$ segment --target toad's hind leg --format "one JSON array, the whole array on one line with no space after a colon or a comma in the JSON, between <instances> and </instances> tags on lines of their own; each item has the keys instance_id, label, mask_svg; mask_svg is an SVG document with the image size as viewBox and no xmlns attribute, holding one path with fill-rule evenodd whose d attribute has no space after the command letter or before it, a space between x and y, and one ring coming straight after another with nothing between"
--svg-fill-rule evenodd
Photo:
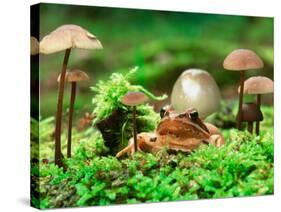
<instances>
[{"instance_id":1,"label":"toad's hind leg","mask_svg":"<svg viewBox=\"0 0 281 212\"><path fill-rule=\"evenodd\" d=\"M131 138L128 143L128 146L123 149L116 154L116 156L117 158L122 156L127 153L130 153L132 156L135 152L134 144L134 140L135 139ZM143 146L143 143L145 143L143 136L137 135L137 149L138 151L142 151L141 147Z\"/></svg>"},{"instance_id":2,"label":"toad's hind leg","mask_svg":"<svg viewBox=\"0 0 281 212\"><path fill-rule=\"evenodd\" d=\"M127 153L129 153L134 154L135 150L134 149L134 143L133 139L130 139L128 146L123 149L116 154L117 159L118 158L122 156Z\"/></svg>"},{"instance_id":3,"label":"toad's hind leg","mask_svg":"<svg viewBox=\"0 0 281 212\"><path fill-rule=\"evenodd\" d=\"M150 141L154 141L152 140L156 139L156 135L153 133L141 133L137 135L137 150L139 151L143 151L147 152L152 151L152 149L156 148L157 145L153 142ZM120 157L127 153L130 153L132 156L135 152L134 145L134 140L132 137L129 141L129 142L128 146L123 149L116 154L116 157Z\"/></svg>"}]
</instances>

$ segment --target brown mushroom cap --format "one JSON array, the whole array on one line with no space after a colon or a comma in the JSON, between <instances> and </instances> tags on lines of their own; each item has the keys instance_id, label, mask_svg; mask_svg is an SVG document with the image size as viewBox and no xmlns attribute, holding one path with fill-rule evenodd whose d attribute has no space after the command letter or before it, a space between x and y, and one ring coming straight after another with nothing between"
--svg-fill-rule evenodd
<instances>
[{"instance_id":1,"label":"brown mushroom cap","mask_svg":"<svg viewBox=\"0 0 281 212\"><path fill-rule=\"evenodd\" d=\"M250 50L246 49L239 49L232 51L225 59L223 65L224 68L228 70L237 71L247 70L254 69L258 69L263 68L264 65L262 60L261 59L257 54Z\"/></svg>"},{"instance_id":2,"label":"brown mushroom cap","mask_svg":"<svg viewBox=\"0 0 281 212\"><path fill-rule=\"evenodd\" d=\"M79 26L75 25L62 25L48 35L44 37L40 43L40 53L47 54L49 54L64 50L71 48L92 49L99 49L103 48L99 40L92 34L86 30Z\"/></svg>"},{"instance_id":3,"label":"brown mushroom cap","mask_svg":"<svg viewBox=\"0 0 281 212\"><path fill-rule=\"evenodd\" d=\"M76 70L68 71L66 73L65 78L66 82L72 82L87 81L89 80L89 76L84 72L78 69L74 69ZM61 75L59 75L57 81L60 82Z\"/></svg>"},{"instance_id":4,"label":"brown mushroom cap","mask_svg":"<svg viewBox=\"0 0 281 212\"><path fill-rule=\"evenodd\" d=\"M261 111L259 107L254 103L244 103L242 106L242 121L251 122L257 121L261 121L263 120L263 116Z\"/></svg>"},{"instance_id":5,"label":"brown mushroom cap","mask_svg":"<svg viewBox=\"0 0 281 212\"><path fill-rule=\"evenodd\" d=\"M145 103L148 99L148 98L144 93L136 91L130 91L126 93L121 99L122 104L129 106L136 106L140 104Z\"/></svg>"},{"instance_id":6,"label":"brown mushroom cap","mask_svg":"<svg viewBox=\"0 0 281 212\"><path fill-rule=\"evenodd\" d=\"M258 77L252 77L248 79L244 82L244 94L260 94L273 93L274 89L274 84L272 80L266 77L260 76L256 76ZM240 87L239 85L238 92L239 93L240 91Z\"/></svg>"},{"instance_id":7,"label":"brown mushroom cap","mask_svg":"<svg viewBox=\"0 0 281 212\"><path fill-rule=\"evenodd\" d=\"M31 55L35 55L39 54L39 43L37 39L35 37L31 36L30 41L30 47Z\"/></svg>"}]
</instances>

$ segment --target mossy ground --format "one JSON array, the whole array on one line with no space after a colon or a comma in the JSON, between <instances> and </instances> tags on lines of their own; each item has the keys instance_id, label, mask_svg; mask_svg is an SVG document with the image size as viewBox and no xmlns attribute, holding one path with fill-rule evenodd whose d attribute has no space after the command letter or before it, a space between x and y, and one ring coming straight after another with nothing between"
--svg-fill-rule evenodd
<instances>
[{"instance_id":1,"label":"mossy ground","mask_svg":"<svg viewBox=\"0 0 281 212\"><path fill-rule=\"evenodd\" d=\"M252 135L246 131L239 131L233 128L223 129L223 127L228 127L235 122L235 106L228 110L223 110L209 119L220 126L226 142L220 149L210 145L203 145L189 155L179 152L169 154L166 148L156 154L139 152L132 157L116 158L110 148L106 144L101 133L94 126L83 132L79 132L73 127L72 146L73 157L63 159L67 169L59 168L54 164L54 118L43 119L38 122L33 120L31 124L32 166L31 172L32 204L37 207L46 208L99 205L184 200L260 195L273 194L274 154L273 129L273 106L262 106L264 120L261 124L261 131L260 136ZM119 101L122 95L132 88L145 91L141 87L132 86L129 82L127 77L113 75L108 81L97 84L93 101L94 105L94 112L100 120L106 118L116 109L123 107ZM139 131L153 130L159 120L159 116L149 105L145 105L137 112L143 114L139 118L142 124ZM66 130L62 135L62 153L66 156ZM129 115L122 120L131 127L130 110L124 108ZM117 130L116 136L122 134L126 127ZM124 135L116 140L122 144ZM122 85L122 89L117 88Z\"/></svg>"},{"instance_id":2,"label":"mossy ground","mask_svg":"<svg viewBox=\"0 0 281 212\"><path fill-rule=\"evenodd\" d=\"M150 202L177 200L189 200L194 199L262 195L273 193L273 130L262 125L262 131L260 136L251 135L247 132L240 132L234 129L222 130L227 143L219 149L213 146L203 146L189 155L182 153L168 154L165 149L157 154L147 153L138 153L131 157L120 159L107 155L107 149L104 145L101 135L96 131L79 133L74 131L73 141L74 147L73 158L64 160L68 168L65 172L52 163L53 153L53 140L48 136L40 138L40 157L39 166L33 166L32 171L34 182L40 184L37 188L37 195L33 196L33 203L40 207L45 208L77 206L118 204L125 203ZM52 122L45 122L41 130L54 127ZM63 144L63 153L65 153L65 144ZM40 202L36 197L40 197ZM39 178L34 177L38 174Z\"/></svg>"}]
</instances>

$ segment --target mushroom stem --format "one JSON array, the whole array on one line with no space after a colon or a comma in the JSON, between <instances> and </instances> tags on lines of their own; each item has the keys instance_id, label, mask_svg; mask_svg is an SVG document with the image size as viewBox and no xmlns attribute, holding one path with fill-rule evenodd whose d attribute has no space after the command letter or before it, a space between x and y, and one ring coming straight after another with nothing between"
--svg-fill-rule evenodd
<instances>
[{"instance_id":1,"label":"mushroom stem","mask_svg":"<svg viewBox=\"0 0 281 212\"><path fill-rule=\"evenodd\" d=\"M248 130L252 135L253 131L253 122L248 122Z\"/></svg>"},{"instance_id":2,"label":"mushroom stem","mask_svg":"<svg viewBox=\"0 0 281 212\"><path fill-rule=\"evenodd\" d=\"M260 110L261 100L261 94L257 94L257 105ZM258 120L256 123L256 135L259 135L260 122Z\"/></svg>"},{"instance_id":3,"label":"mushroom stem","mask_svg":"<svg viewBox=\"0 0 281 212\"><path fill-rule=\"evenodd\" d=\"M69 113L68 130L68 134L67 151L67 157L70 158L71 156L71 148L72 132L72 123L74 107L75 100L76 94L76 90L77 82L72 82L71 85L71 93L70 102Z\"/></svg>"},{"instance_id":4,"label":"mushroom stem","mask_svg":"<svg viewBox=\"0 0 281 212\"><path fill-rule=\"evenodd\" d=\"M62 162L61 143L61 132L62 112L63 100L64 90L65 78L66 70L71 49L66 49L64 59L62 68L61 73L61 79L59 85L58 97L57 110L56 117L55 136L55 164L61 167L63 166Z\"/></svg>"},{"instance_id":5,"label":"mushroom stem","mask_svg":"<svg viewBox=\"0 0 281 212\"><path fill-rule=\"evenodd\" d=\"M137 151L137 133L136 118L136 106L133 106L133 130L134 144L134 149L136 153Z\"/></svg>"},{"instance_id":6,"label":"mushroom stem","mask_svg":"<svg viewBox=\"0 0 281 212\"><path fill-rule=\"evenodd\" d=\"M238 115L237 126L238 130L241 130L241 126L242 114L242 108L243 100L244 84L244 72L242 71L240 71L240 85L239 100L239 106Z\"/></svg>"}]
</instances>

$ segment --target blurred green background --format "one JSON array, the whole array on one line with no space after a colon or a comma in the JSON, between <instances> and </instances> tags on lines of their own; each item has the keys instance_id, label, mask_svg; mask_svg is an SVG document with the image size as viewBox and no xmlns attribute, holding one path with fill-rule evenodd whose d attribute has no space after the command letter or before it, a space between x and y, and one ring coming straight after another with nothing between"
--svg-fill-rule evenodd
<instances>
[{"instance_id":1,"label":"blurred green background","mask_svg":"<svg viewBox=\"0 0 281 212\"><path fill-rule=\"evenodd\" d=\"M227 54L236 48L248 48L253 50L263 59L265 66L263 70L253 71L247 71L245 76L260 75L268 76L273 80L273 18L236 16L181 12L175 12L96 7L90 6L78 6L54 4L40 4L40 40L46 35L61 25L68 24L74 24L79 25L96 35L104 46L104 50L80 50L76 49L71 52L69 64L69 69L78 68L84 70L90 75L90 82L78 84L78 93L75 105L76 118L82 117L84 113L93 111L91 100L94 94L89 87L94 85L100 79L106 80L112 72L126 72L134 66L140 66L139 70L132 80L133 83L142 85L156 94L171 93L173 84L181 72L189 68L200 68L209 71L217 81L224 99L236 99L239 76L237 73L224 70L222 66L223 61ZM62 64L64 52L48 55L40 55L40 86L41 116L46 117L55 115L57 96L57 80ZM64 110L66 113L69 103L70 86L67 84L64 101ZM165 102L153 103L157 111L162 106L169 103L169 99ZM268 104L272 103L272 95L264 99Z\"/></svg>"}]
</instances>

